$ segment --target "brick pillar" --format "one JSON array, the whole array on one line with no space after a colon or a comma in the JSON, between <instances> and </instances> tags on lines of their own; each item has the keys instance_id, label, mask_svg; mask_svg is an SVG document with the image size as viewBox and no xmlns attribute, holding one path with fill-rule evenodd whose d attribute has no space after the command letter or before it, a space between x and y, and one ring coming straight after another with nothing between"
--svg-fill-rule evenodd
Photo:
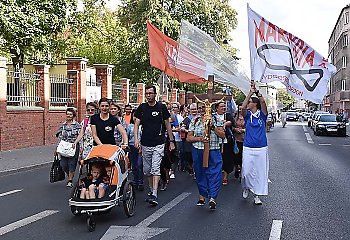
<instances>
[{"instance_id":1,"label":"brick pillar","mask_svg":"<svg viewBox=\"0 0 350 240\"><path fill-rule=\"evenodd\" d=\"M45 145L49 144L49 141L47 141L49 138L49 134L48 130L49 126L48 121L49 106L50 96L50 80L49 73L50 65L40 64L35 64L34 66L37 74L40 74L40 79L37 83L37 94L40 98L40 103L38 103L39 106L43 108L43 145Z\"/></svg>"},{"instance_id":2,"label":"brick pillar","mask_svg":"<svg viewBox=\"0 0 350 240\"><path fill-rule=\"evenodd\" d=\"M144 102L145 100L145 84L143 83L139 83L135 84L137 85L137 103L140 104Z\"/></svg>"},{"instance_id":3,"label":"brick pillar","mask_svg":"<svg viewBox=\"0 0 350 240\"><path fill-rule=\"evenodd\" d=\"M170 101L173 102L177 102L177 95L178 89L172 89L171 93L170 94Z\"/></svg>"},{"instance_id":4,"label":"brick pillar","mask_svg":"<svg viewBox=\"0 0 350 240\"><path fill-rule=\"evenodd\" d=\"M3 149L2 145L4 136L3 135L3 129L6 117L7 111L7 100L6 102L7 96L7 70L6 66L7 60L6 58L0 57L0 124L0 151L4 150Z\"/></svg>"},{"instance_id":5,"label":"brick pillar","mask_svg":"<svg viewBox=\"0 0 350 240\"><path fill-rule=\"evenodd\" d=\"M187 94L187 104L192 104L194 102L193 99L188 97L189 95L194 94L190 91L188 91Z\"/></svg>"},{"instance_id":6,"label":"brick pillar","mask_svg":"<svg viewBox=\"0 0 350 240\"><path fill-rule=\"evenodd\" d=\"M179 101L180 105L185 105L186 103L186 91L184 90L180 90L179 93L179 99L180 97Z\"/></svg>"},{"instance_id":7,"label":"brick pillar","mask_svg":"<svg viewBox=\"0 0 350 240\"><path fill-rule=\"evenodd\" d=\"M93 66L95 67L96 71L96 81L101 83L101 97L105 97L109 99L112 99L112 70L114 66L113 65L103 64L94 64Z\"/></svg>"},{"instance_id":8,"label":"brick pillar","mask_svg":"<svg viewBox=\"0 0 350 240\"><path fill-rule=\"evenodd\" d=\"M130 100L129 95L130 95L129 92L129 85L130 79L124 78L121 79L122 91L122 99L120 99L124 102L122 103L129 103L129 98Z\"/></svg>"},{"instance_id":9,"label":"brick pillar","mask_svg":"<svg viewBox=\"0 0 350 240\"><path fill-rule=\"evenodd\" d=\"M165 87L164 92L161 98L161 100L166 101L170 100L169 99L169 92L167 87Z\"/></svg>"},{"instance_id":10,"label":"brick pillar","mask_svg":"<svg viewBox=\"0 0 350 240\"><path fill-rule=\"evenodd\" d=\"M67 74L68 78L72 79L73 83L70 90L71 94L71 98L72 97L74 101L74 105L77 109L77 121L81 122L84 116L85 116L86 108L86 65L88 61L89 60L84 58L78 57L68 57L70 58L66 58L67 64Z\"/></svg>"}]
</instances>

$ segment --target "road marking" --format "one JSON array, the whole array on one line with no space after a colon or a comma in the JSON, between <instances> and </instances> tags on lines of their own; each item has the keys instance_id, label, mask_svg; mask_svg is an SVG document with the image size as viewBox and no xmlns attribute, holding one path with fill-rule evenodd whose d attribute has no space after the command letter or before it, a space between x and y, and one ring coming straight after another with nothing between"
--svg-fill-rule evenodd
<instances>
[{"instance_id":1,"label":"road marking","mask_svg":"<svg viewBox=\"0 0 350 240\"><path fill-rule=\"evenodd\" d=\"M3 193L0 194L0 197L6 196L14 193L21 192L23 189L19 190L14 190Z\"/></svg>"},{"instance_id":2,"label":"road marking","mask_svg":"<svg viewBox=\"0 0 350 240\"><path fill-rule=\"evenodd\" d=\"M272 226L271 228L269 240L279 240L281 235L282 225L283 221L281 220L273 220Z\"/></svg>"},{"instance_id":3,"label":"road marking","mask_svg":"<svg viewBox=\"0 0 350 240\"><path fill-rule=\"evenodd\" d=\"M19 228L42 219L58 212L60 211L52 210L46 210L44 211L34 215L12 223L0 228L0 236L15 230Z\"/></svg>"},{"instance_id":4,"label":"road marking","mask_svg":"<svg viewBox=\"0 0 350 240\"><path fill-rule=\"evenodd\" d=\"M304 124L302 127L303 127L304 132L308 132L307 128Z\"/></svg>"},{"instance_id":5,"label":"road marking","mask_svg":"<svg viewBox=\"0 0 350 240\"><path fill-rule=\"evenodd\" d=\"M318 145L323 146L331 146L333 144L325 143L321 143Z\"/></svg>"},{"instance_id":6,"label":"road marking","mask_svg":"<svg viewBox=\"0 0 350 240\"><path fill-rule=\"evenodd\" d=\"M342 145L345 147L350 147L350 145L346 144Z\"/></svg>"},{"instance_id":7,"label":"road marking","mask_svg":"<svg viewBox=\"0 0 350 240\"><path fill-rule=\"evenodd\" d=\"M307 143L313 144L314 144L314 143L309 133L305 133L307 141L309 142Z\"/></svg>"},{"instance_id":8,"label":"road marking","mask_svg":"<svg viewBox=\"0 0 350 240\"><path fill-rule=\"evenodd\" d=\"M138 224L135 226L143 226L145 227L150 225L151 224L167 212L174 207L183 200L188 197L191 193L183 193L181 194L170 202L164 206L148 217Z\"/></svg>"},{"instance_id":9,"label":"road marking","mask_svg":"<svg viewBox=\"0 0 350 240\"><path fill-rule=\"evenodd\" d=\"M148 226L151 224L163 215L182 201L192 193L182 193L174 199L145 219L135 226L111 226L102 237L101 240L106 240L125 239L132 240L130 239L137 240L145 240L153 237L168 230L168 228L149 228Z\"/></svg>"}]
</instances>

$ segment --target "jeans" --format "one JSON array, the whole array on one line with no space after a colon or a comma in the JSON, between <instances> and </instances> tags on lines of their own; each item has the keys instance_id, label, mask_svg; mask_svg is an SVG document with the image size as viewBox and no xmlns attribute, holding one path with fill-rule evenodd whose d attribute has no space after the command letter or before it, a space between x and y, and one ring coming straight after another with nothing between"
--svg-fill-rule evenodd
<instances>
[{"instance_id":1,"label":"jeans","mask_svg":"<svg viewBox=\"0 0 350 240\"><path fill-rule=\"evenodd\" d=\"M198 189L200 195L207 198L212 198L216 199L219 193L221 187L222 179L222 159L221 154L219 149L211 150L209 152L209 162L207 168L203 167L203 155L204 149L197 149L193 147L192 154L193 155L194 169L196 176L196 181Z\"/></svg>"},{"instance_id":2,"label":"jeans","mask_svg":"<svg viewBox=\"0 0 350 240\"><path fill-rule=\"evenodd\" d=\"M138 149L135 146L131 145L130 145L130 159L132 167L132 171L134 178L134 184L137 185L143 185L143 164L142 157L139 153Z\"/></svg>"},{"instance_id":3,"label":"jeans","mask_svg":"<svg viewBox=\"0 0 350 240\"><path fill-rule=\"evenodd\" d=\"M171 166L172 172L175 172L178 166L179 162L180 162L181 165L183 160L182 155L183 150L182 152L182 150L183 146L182 141L176 141L175 144L176 145L175 152L173 159L172 168Z\"/></svg>"}]
</instances>

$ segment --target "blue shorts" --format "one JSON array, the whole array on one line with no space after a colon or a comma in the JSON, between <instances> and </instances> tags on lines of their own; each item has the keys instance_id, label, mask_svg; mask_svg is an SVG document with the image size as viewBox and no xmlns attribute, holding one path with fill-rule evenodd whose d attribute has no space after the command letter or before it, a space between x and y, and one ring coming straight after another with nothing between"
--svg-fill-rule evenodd
<instances>
[{"instance_id":1,"label":"blue shorts","mask_svg":"<svg viewBox=\"0 0 350 240\"><path fill-rule=\"evenodd\" d=\"M70 172L75 172L78 160L79 154L79 146L77 143L75 155L73 157L69 158L61 156L60 164L65 172L67 173Z\"/></svg>"}]
</instances>

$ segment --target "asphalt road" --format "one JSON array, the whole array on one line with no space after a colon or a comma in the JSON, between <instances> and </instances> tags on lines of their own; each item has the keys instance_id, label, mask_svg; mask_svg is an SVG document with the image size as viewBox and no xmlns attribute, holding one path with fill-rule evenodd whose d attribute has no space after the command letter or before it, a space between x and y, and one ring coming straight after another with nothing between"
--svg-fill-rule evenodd
<instances>
[{"instance_id":1,"label":"asphalt road","mask_svg":"<svg viewBox=\"0 0 350 240\"><path fill-rule=\"evenodd\" d=\"M246 200L242 200L240 183L231 178L227 186L223 187L217 201L219 208L215 211L209 211L208 206L196 207L197 193L195 183L186 173L178 173L165 192L159 192L160 205L156 208L149 207L144 201L146 192L137 192L137 203L135 216L126 218L122 207L116 207L108 214L98 216L96 231L91 233L87 231L85 216L76 217L71 214L68 204L70 189L66 189L63 182L52 184L48 182L49 166L37 168L0 177L0 240L18 239L56 240L67 239L100 239L105 235L104 239L116 239L118 234L112 226L134 226L133 231L137 232L144 219L149 220L151 214L156 213L147 226L151 229L167 228L166 230L152 239L258 239L350 239L350 211L350 162L349 158L350 138L318 136L314 136L311 130L300 123L288 123L286 129L277 124L268 134L269 142L270 174L269 197L262 197L263 206L255 206L251 196ZM277 229L282 223L280 236ZM124 236L119 239L129 239Z\"/></svg>"}]
</instances>

